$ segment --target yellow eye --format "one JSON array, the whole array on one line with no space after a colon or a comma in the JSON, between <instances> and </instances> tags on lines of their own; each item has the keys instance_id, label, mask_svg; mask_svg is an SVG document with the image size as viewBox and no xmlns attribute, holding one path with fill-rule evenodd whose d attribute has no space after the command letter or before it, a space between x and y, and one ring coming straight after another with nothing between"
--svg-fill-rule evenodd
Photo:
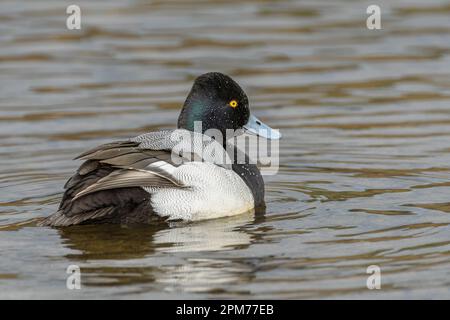
<instances>
[{"instance_id":1,"label":"yellow eye","mask_svg":"<svg viewBox=\"0 0 450 320\"><path fill-rule=\"evenodd\" d=\"M229 102L229 104L232 108L236 108L238 106L238 102L235 100L233 100Z\"/></svg>"}]
</instances>

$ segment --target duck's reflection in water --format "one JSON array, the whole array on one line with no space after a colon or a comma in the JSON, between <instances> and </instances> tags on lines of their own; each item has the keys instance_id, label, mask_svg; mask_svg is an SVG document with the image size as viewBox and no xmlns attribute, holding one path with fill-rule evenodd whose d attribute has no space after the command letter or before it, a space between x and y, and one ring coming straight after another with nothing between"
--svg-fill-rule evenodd
<instances>
[{"instance_id":1,"label":"duck's reflection in water","mask_svg":"<svg viewBox=\"0 0 450 320\"><path fill-rule=\"evenodd\" d=\"M185 225L181 225L176 223L171 226L175 228L161 230L155 234L154 240L155 244L173 244L170 246L162 246L158 250L164 252L184 252L207 251L213 251L231 249L237 246L250 244L251 239L251 235L238 229L239 227L247 224L253 222L254 218L254 212L248 212L248 213L226 218L210 220Z\"/></svg>"},{"instance_id":2,"label":"duck's reflection in water","mask_svg":"<svg viewBox=\"0 0 450 320\"><path fill-rule=\"evenodd\" d=\"M174 223L170 226L123 227L117 226L79 226L59 230L64 244L74 251L65 257L81 267L84 285L88 287L107 286L116 286L134 284L134 292L139 293L165 291L207 292L221 290L221 284L247 282L252 276L252 266L234 259L218 258L212 257L211 253L248 247L252 241L252 234L246 231L244 226L255 222L255 211L233 217L192 223ZM141 284L139 288L136 292L136 284Z\"/></svg>"},{"instance_id":3,"label":"duck's reflection in water","mask_svg":"<svg viewBox=\"0 0 450 320\"><path fill-rule=\"evenodd\" d=\"M213 258L205 252L231 250L248 246L252 240L252 235L239 228L254 221L254 212L224 219L211 220L193 224L180 228L162 230L156 234L154 239L155 243L171 243L171 246L159 247L159 251L170 253L179 253L184 257L183 264L171 265L164 266L164 270L156 280L160 284L168 291L205 292L219 292L224 290L222 285L247 282L252 276L252 267L236 260ZM206 254L198 254L203 251Z\"/></svg>"}]
</instances>

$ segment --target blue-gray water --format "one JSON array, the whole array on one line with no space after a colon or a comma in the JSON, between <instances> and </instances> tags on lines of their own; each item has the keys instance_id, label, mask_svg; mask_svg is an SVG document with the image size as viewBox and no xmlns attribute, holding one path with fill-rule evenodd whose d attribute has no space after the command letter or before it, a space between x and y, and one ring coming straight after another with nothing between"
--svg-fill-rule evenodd
<instances>
[{"instance_id":1,"label":"blue-gray water","mask_svg":"<svg viewBox=\"0 0 450 320\"><path fill-rule=\"evenodd\" d=\"M450 6L448 1L378 1L382 11L382 30L366 29L366 9L373 1L239 1L75 1L82 9L82 31L66 30L66 3L59 1L2 1L0 23L0 298L421 298L450 298ZM107 141L130 137L148 131L174 126L181 106L195 76L208 71L220 71L231 75L246 89L254 114L283 133L279 175L266 177L267 211L263 217L247 215L168 228L149 227L86 226L59 230L35 227L35 220L55 212L61 196L63 184L80 163L70 160L84 150ZM66 290L66 268L73 263L82 269L82 290ZM375 264L382 268L381 290L366 289L366 267Z\"/></svg>"}]
</instances>

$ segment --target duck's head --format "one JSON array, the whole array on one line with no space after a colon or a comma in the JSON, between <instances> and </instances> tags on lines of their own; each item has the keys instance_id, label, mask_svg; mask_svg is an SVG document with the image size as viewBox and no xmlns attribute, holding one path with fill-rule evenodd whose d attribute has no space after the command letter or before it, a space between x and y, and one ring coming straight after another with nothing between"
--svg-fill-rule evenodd
<instances>
[{"instance_id":1,"label":"duck's head","mask_svg":"<svg viewBox=\"0 0 450 320\"><path fill-rule=\"evenodd\" d=\"M248 132L262 136L268 139L279 139L281 135L278 131L272 129L263 123L250 113L248 100L247 96L240 86L232 79L228 76L221 73L212 72L201 75L196 79L183 107L178 120L178 128L194 131L195 122L201 121L202 133L210 129L216 129L221 131L223 137L226 137L226 130L231 129L236 130L243 129Z\"/></svg>"}]
</instances>

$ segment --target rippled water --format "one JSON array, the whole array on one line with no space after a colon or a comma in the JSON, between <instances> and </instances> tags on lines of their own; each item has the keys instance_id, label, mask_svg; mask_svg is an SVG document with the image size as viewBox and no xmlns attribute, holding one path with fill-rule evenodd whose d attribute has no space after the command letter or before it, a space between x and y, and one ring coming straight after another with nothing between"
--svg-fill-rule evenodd
<instances>
[{"instance_id":1,"label":"rippled water","mask_svg":"<svg viewBox=\"0 0 450 320\"><path fill-rule=\"evenodd\" d=\"M59 1L2 2L0 48L0 298L6 298L373 298L450 298L450 6L448 1L378 1L382 11L382 30L367 30L365 24L367 3L363 1L176 1L76 1L82 8L82 31L70 31L65 28L65 5ZM266 177L267 211L263 216L246 215L167 228L157 227L123 228L115 226L91 226L56 229L35 227L35 221L56 211L65 181L80 163L70 160L84 150L101 143L175 125L179 109L195 77L205 71L221 71L234 77L247 91L255 114L283 133L279 175ZM82 268L82 291L66 290L66 268L73 263ZM366 289L366 267L375 264L382 268L382 290Z\"/></svg>"}]
</instances>

